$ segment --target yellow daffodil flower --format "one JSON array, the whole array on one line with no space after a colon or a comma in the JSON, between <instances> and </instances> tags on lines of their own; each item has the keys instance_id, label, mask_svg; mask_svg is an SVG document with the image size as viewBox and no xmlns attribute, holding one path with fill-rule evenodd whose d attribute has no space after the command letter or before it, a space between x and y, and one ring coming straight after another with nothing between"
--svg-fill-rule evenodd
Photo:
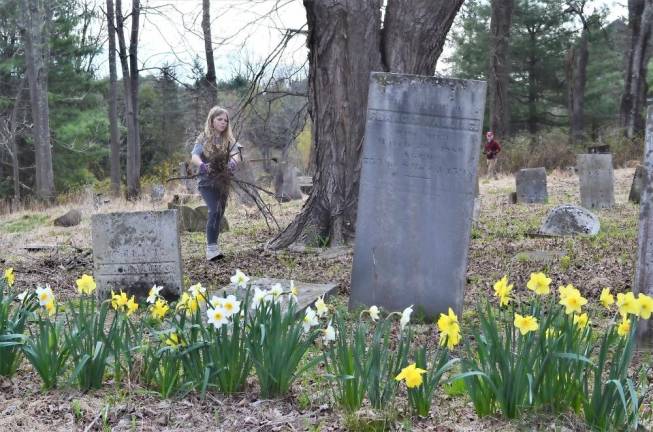
<instances>
[{"instance_id":1,"label":"yellow daffodil flower","mask_svg":"<svg viewBox=\"0 0 653 432\"><path fill-rule=\"evenodd\" d=\"M14 273L13 268L8 268L4 271L3 276L5 280L10 287L13 286L13 285L15 281L15 277Z\"/></svg>"},{"instance_id":2,"label":"yellow daffodil flower","mask_svg":"<svg viewBox=\"0 0 653 432\"><path fill-rule=\"evenodd\" d=\"M55 315L56 311L56 304L54 299L53 297L50 301L43 306L47 312L49 316L51 316Z\"/></svg>"},{"instance_id":3,"label":"yellow daffodil flower","mask_svg":"<svg viewBox=\"0 0 653 432\"><path fill-rule=\"evenodd\" d=\"M601 293L599 301L606 309L609 309L611 305L615 303L614 297L610 292L610 288L604 288Z\"/></svg>"},{"instance_id":4,"label":"yellow daffodil flower","mask_svg":"<svg viewBox=\"0 0 653 432\"><path fill-rule=\"evenodd\" d=\"M450 307L448 310L448 314L441 313L437 323L438 328L440 332L440 345L444 345L446 341L448 349L452 349L459 343L461 338L460 333L460 329L457 316Z\"/></svg>"},{"instance_id":5,"label":"yellow daffodil flower","mask_svg":"<svg viewBox=\"0 0 653 432\"><path fill-rule=\"evenodd\" d=\"M625 293L627 294L619 293L617 295L617 305L622 316L626 316L628 314L639 315L640 311L640 304L634 296L632 292Z\"/></svg>"},{"instance_id":6,"label":"yellow daffodil flower","mask_svg":"<svg viewBox=\"0 0 653 432\"><path fill-rule=\"evenodd\" d=\"M619 325L617 329L617 333L622 337L626 337L630 334L631 324L630 320L624 316L623 320L622 321Z\"/></svg>"},{"instance_id":7,"label":"yellow daffodil flower","mask_svg":"<svg viewBox=\"0 0 653 432\"><path fill-rule=\"evenodd\" d=\"M94 280L93 276L87 275L88 274L83 274L80 279L76 280L77 289L80 294L91 295L96 288L96 283Z\"/></svg>"},{"instance_id":8,"label":"yellow daffodil flower","mask_svg":"<svg viewBox=\"0 0 653 432\"><path fill-rule=\"evenodd\" d=\"M126 306L129 301L129 299L126 293L122 291L121 290L119 294L115 294L112 290L111 295L111 303L113 308L118 311L122 309L125 305Z\"/></svg>"},{"instance_id":9,"label":"yellow daffodil flower","mask_svg":"<svg viewBox=\"0 0 653 432\"><path fill-rule=\"evenodd\" d=\"M151 312L152 310L152 317L155 319L162 320L165 316L169 310L169 307L166 300L162 299L158 299L152 307Z\"/></svg>"},{"instance_id":10,"label":"yellow daffodil flower","mask_svg":"<svg viewBox=\"0 0 653 432\"><path fill-rule=\"evenodd\" d=\"M550 287L551 279L547 277L543 272L539 272L537 273L531 273L530 279L527 284L528 289L533 291L539 295L545 295L550 293Z\"/></svg>"},{"instance_id":11,"label":"yellow daffodil flower","mask_svg":"<svg viewBox=\"0 0 653 432\"><path fill-rule=\"evenodd\" d=\"M568 296L577 294L580 295L580 291L573 286L572 284L569 284L565 286L561 286L558 288L559 298L560 300L564 300Z\"/></svg>"},{"instance_id":12,"label":"yellow daffodil flower","mask_svg":"<svg viewBox=\"0 0 653 432\"><path fill-rule=\"evenodd\" d=\"M515 313L514 325L520 332L522 336L528 334L529 332L538 330L539 326L536 318L529 315L525 316Z\"/></svg>"},{"instance_id":13,"label":"yellow daffodil flower","mask_svg":"<svg viewBox=\"0 0 653 432\"><path fill-rule=\"evenodd\" d=\"M421 375L427 372L427 371L423 369L417 368L415 363L414 363L402 369L400 373L395 377L396 382L397 381L405 380L407 388L412 388L419 387L423 383L423 379Z\"/></svg>"},{"instance_id":14,"label":"yellow daffodil flower","mask_svg":"<svg viewBox=\"0 0 653 432\"><path fill-rule=\"evenodd\" d=\"M508 284L508 279L506 274L501 279L495 282L494 286L495 296L499 298L499 303L500 307L503 306L507 306L511 299L509 295L513 288L513 284Z\"/></svg>"},{"instance_id":15,"label":"yellow daffodil flower","mask_svg":"<svg viewBox=\"0 0 653 432\"><path fill-rule=\"evenodd\" d=\"M184 345L177 334L177 333L174 332L169 335L169 337L165 340L165 344L171 347L175 348L179 346L183 346Z\"/></svg>"},{"instance_id":16,"label":"yellow daffodil flower","mask_svg":"<svg viewBox=\"0 0 653 432\"><path fill-rule=\"evenodd\" d=\"M138 309L139 305L135 300L135 297L132 295L131 297L125 305L126 309L127 316L131 315L132 314Z\"/></svg>"},{"instance_id":17,"label":"yellow daffodil flower","mask_svg":"<svg viewBox=\"0 0 653 432\"><path fill-rule=\"evenodd\" d=\"M584 313L580 315L574 314L573 319L573 323L579 327L581 329L585 328L590 321L587 313Z\"/></svg>"},{"instance_id":18,"label":"yellow daffodil flower","mask_svg":"<svg viewBox=\"0 0 653 432\"><path fill-rule=\"evenodd\" d=\"M583 305L587 304L587 300L582 296L578 290L574 290L573 292L570 292L562 298L558 303L566 307L565 313L569 315L569 314L574 313L581 314Z\"/></svg>"},{"instance_id":19,"label":"yellow daffodil flower","mask_svg":"<svg viewBox=\"0 0 653 432\"><path fill-rule=\"evenodd\" d=\"M649 319L653 310L653 298L645 294L640 293L637 300L639 304L639 316L644 319Z\"/></svg>"}]
</instances>

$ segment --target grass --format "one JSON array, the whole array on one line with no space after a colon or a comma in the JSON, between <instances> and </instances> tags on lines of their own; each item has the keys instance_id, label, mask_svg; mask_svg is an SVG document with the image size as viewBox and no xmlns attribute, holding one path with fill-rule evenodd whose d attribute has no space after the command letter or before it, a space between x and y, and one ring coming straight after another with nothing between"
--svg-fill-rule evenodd
<instances>
[{"instance_id":1,"label":"grass","mask_svg":"<svg viewBox=\"0 0 653 432\"><path fill-rule=\"evenodd\" d=\"M45 226L49 220L49 216L42 214L26 214L19 218L0 223L0 230L1 230L7 233L22 233L31 231L38 227Z\"/></svg>"}]
</instances>

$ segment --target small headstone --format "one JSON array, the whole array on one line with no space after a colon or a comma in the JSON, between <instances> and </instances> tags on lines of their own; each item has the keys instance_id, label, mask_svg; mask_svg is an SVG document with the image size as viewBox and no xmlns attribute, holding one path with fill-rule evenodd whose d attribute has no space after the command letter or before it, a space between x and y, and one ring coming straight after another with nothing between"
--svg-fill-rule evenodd
<instances>
[{"instance_id":1,"label":"small headstone","mask_svg":"<svg viewBox=\"0 0 653 432\"><path fill-rule=\"evenodd\" d=\"M311 305L320 297L327 298L337 293L337 284L330 282L322 284L297 281L293 281L294 286L298 289L298 306L297 311L301 312ZM281 284L283 291L290 291L290 280L270 278L252 278L249 282L250 288L257 287L263 290L268 290L277 283ZM243 291L230 285L221 289L218 293L219 297L224 293L228 295Z\"/></svg>"},{"instance_id":2,"label":"small headstone","mask_svg":"<svg viewBox=\"0 0 653 432\"><path fill-rule=\"evenodd\" d=\"M566 204L554 208L550 210L539 230L540 234L553 236L576 235L580 234L593 235L599 234L600 226L600 222L596 216L586 209L572 205Z\"/></svg>"},{"instance_id":3,"label":"small headstone","mask_svg":"<svg viewBox=\"0 0 653 432\"><path fill-rule=\"evenodd\" d=\"M182 266L179 233L179 213L173 209L164 211L149 211L126 213L97 214L92 216L92 235L94 276L98 285L99 296L107 296L112 290L116 292L122 290L141 298L147 296L149 289L155 284L164 287L163 294L167 297L177 297L182 291Z\"/></svg>"},{"instance_id":4,"label":"small headstone","mask_svg":"<svg viewBox=\"0 0 653 432\"><path fill-rule=\"evenodd\" d=\"M161 184L156 184L152 186L150 193L150 197L152 202L158 202L162 201L165 194L165 187Z\"/></svg>"},{"instance_id":5,"label":"small headstone","mask_svg":"<svg viewBox=\"0 0 653 432\"><path fill-rule=\"evenodd\" d=\"M275 194L278 200L285 202L302 198L302 194L297 179L297 169L291 164L287 162L280 162L277 167L278 170L275 176L274 184L275 190Z\"/></svg>"},{"instance_id":6,"label":"small headstone","mask_svg":"<svg viewBox=\"0 0 653 432\"><path fill-rule=\"evenodd\" d=\"M644 188L645 174L644 166L638 165L636 168L630 190L629 197L629 201L637 204L640 203L641 195L643 188Z\"/></svg>"},{"instance_id":7,"label":"small headstone","mask_svg":"<svg viewBox=\"0 0 653 432\"><path fill-rule=\"evenodd\" d=\"M634 288L634 293L641 293L651 296L653 295L653 106L649 100L647 111L644 156L644 165L643 186L641 192L641 197L639 217L637 260ZM650 346L653 342L653 327L649 320L640 320L638 327L638 336L643 343Z\"/></svg>"},{"instance_id":8,"label":"small headstone","mask_svg":"<svg viewBox=\"0 0 653 432\"><path fill-rule=\"evenodd\" d=\"M81 214L80 210L76 209L72 209L68 211L68 212L54 220L53 223L55 226L66 227L70 227L79 225L81 221Z\"/></svg>"},{"instance_id":9,"label":"small headstone","mask_svg":"<svg viewBox=\"0 0 653 432\"><path fill-rule=\"evenodd\" d=\"M521 169L516 175L516 196L517 202L524 203L546 203L548 199L546 172L545 168L541 167L539 168L529 168Z\"/></svg>"},{"instance_id":10,"label":"small headstone","mask_svg":"<svg viewBox=\"0 0 653 432\"><path fill-rule=\"evenodd\" d=\"M298 176L297 179L298 184L300 189L302 193L306 194L310 194L312 190L313 186L313 180L312 176Z\"/></svg>"},{"instance_id":11,"label":"small headstone","mask_svg":"<svg viewBox=\"0 0 653 432\"><path fill-rule=\"evenodd\" d=\"M208 219L208 207L204 205L203 206L199 206L194 209L196 214L202 219L204 226L202 230L205 228L206 223ZM226 216L223 215L220 225L220 233L229 231L229 225Z\"/></svg>"},{"instance_id":12,"label":"small headstone","mask_svg":"<svg viewBox=\"0 0 653 432\"><path fill-rule=\"evenodd\" d=\"M481 136L486 87L486 82L388 73L371 73L357 216L356 236L351 283L350 308L376 305L388 311L400 311L412 304L415 311L427 319L435 319L451 306L460 316L466 279L467 255L471 231L479 154L478 143Z\"/></svg>"},{"instance_id":13,"label":"small headstone","mask_svg":"<svg viewBox=\"0 0 653 432\"><path fill-rule=\"evenodd\" d=\"M614 175L611 154L579 154L577 157L577 164L576 166L579 178L580 186L581 205L586 208L591 209L611 208L614 204Z\"/></svg>"}]
</instances>

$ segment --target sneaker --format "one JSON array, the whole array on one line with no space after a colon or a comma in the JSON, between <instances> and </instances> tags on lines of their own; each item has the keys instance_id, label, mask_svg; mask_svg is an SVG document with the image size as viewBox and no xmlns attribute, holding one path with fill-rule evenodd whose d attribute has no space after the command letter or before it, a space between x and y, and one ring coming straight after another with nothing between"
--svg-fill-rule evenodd
<instances>
[{"instance_id":1,"label":"sneaker","mask_svg":"<svg viewBox=\"0 0 653 432\"><path fill-rule=\"evenodd\" d=\"M213 261L224 257L224 255L220 250L217 244L210 244L212 245L207 245L206 250L206 259L209 261Z\"/></svg>"}]
</instances>

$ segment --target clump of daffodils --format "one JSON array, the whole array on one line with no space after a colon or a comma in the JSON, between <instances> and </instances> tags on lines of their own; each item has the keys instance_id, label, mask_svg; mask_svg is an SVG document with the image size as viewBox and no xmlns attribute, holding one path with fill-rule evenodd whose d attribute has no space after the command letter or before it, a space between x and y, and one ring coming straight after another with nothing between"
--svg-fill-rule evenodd
<instances>
[{"instance_id":1,"label":"clump of daffodils","mask_svg":"<svg viewBox=\"0 0 653 432\"><path fill-rule=\"evenodd\" d=\"M121 312L125 312L128 317L135 312L139 307L139 306L135 299L135 296L128 297L125 292L121 291L117 294L111 291L111 304L114 310Z\"/></svg>"},{"instance_id":2,"label":"clump of daffodils","mask_svg":"<svg viewBox=\"0 0 653 432\"><path fill-rule=\"evenodd\" d=\"M217 329L228 323L231 317L240 312L240 303L233 294L226 297L213 296L209 302L211 307L207 308L207 322L212 325Z\"/></svg>"},{"instance_id":3,"label":"clump of daffodils","mask_svg":"<svg viewBox=\"0 0 653 432\"><path fill-rule=\"evenodd\" d=\"M36 295L40 306L45 309L49 316L53 316L56 312L56 300L53 292L49 284L47 284L43 287L37 286L36 291Z\"/></svg>"},{"instance_id":4,"label":"clump of daffodils","mask_svg":"<svg viewBox=\"0 0 653 432\"><path fill-rule=\"evenodd\" d=\"M96 289L96 283L92 275L83 274L80 278L76 280L77 289L80 294L91 295Z\"/></svg>"}]
</instances>

